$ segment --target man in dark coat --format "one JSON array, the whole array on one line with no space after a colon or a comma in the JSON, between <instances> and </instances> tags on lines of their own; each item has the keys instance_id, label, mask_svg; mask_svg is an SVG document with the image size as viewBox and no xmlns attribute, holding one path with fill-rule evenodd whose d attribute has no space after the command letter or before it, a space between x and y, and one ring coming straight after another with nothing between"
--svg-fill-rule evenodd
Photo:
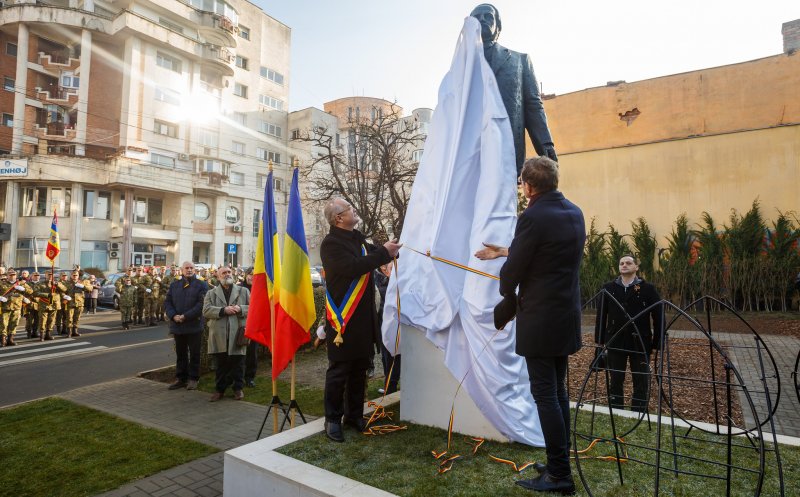
<instances>
[{"instance_id":1,"label":"man in dark coat","mask_svg":"<svg viewBox=\"0 0 800 497\"><path fill-rule=\"evenodd\" d=\"M481 34L484 46L484 55L496 78L498 89L508 114L516 152L517 173L519 174L525 157L525 130L527 130L537 154L546 156L557 162L557 157L552 139L548 128L546 116L540 95L537 81L528 55L510 50L496 43L502 27L498 10L492 4L480 4L469 14L480 22L482 30Z\"/></svg>"},{"instance_id":2,"label":"man in dark coat","mask_svg":"<svg viewBox=\"0 0 800 497\"><path fill-rule=\"evenodd\" d=\"M194 263L186 261L181 265L182 277L173 282L168 289L165 301L165 309L170 325L170 332L174 337L177 360L176 365L176 381L169 386L170 390L185 388L191 390L196 389L200 374L200 350L204 326L203 315L203 306L205 295L208 290L207 284L194 276Z\"/></svg>"},{"instance_id":3,"label":"man in dark coat","mask_svg":"<svg viewBox=\"0 0 800 497\"><path fill-rule=\"evenodd\" d=\"M513 299L518 286L516 338L516 353L525 357L531 382L531 391L536 404L546 446L547 464L538 466L540 476L531 480L520 480L515 483L532 490L558 492L569 495L575 492L569 461L569 403L565 382L569 355L578 351L581 345L581 306L579 288L579 271L585 239L585 225L582 211L558 191L558 164L545 156L527 160L521 174L522 188L530 203L518 220L513 241L507 251L507 260L500 272L500 293L507 299Z\"/></svg>"},{"instance_id":4,"label":"man in dark coat","mask_svg":"<svg viewBox=\"0 0 800 497\"><path fill-rule=\"evenodd\" d=\"M341 426L342 420L360 431L364 431L363 406L367 370L374 353L374 339L378 322L375 306L375 286L371 279L372 271L389 262L397 255L400 247L396 240L390 241L379 247L369 244L355 227L360 220L352 206L345 199L335 198L326 203L324 214L331 227L320 248L320 254L325 273L328 302L339 309L344 308L346 296L350 294L355 309L348 321L344 311L344 328L340 334L330 319L326 320L325 331L329 364L326 374L324 398L326 434L332 441L344 442ZM336 317L339 327L342 320Z\"/></svg>"},{"instance_id":5,"label":"man in dark coat","mask_svg":"<svg viewBox=\"0 0 800 497\"><path fill-rule=\"evenodd\" d=\"M624 408L623 387L627 362L630 361L633 387L631 410L642 412L647 410L650 375L649 363L651 350L657 350L660 346L663 318L663 308L658 306L648 309L652 305L660 301L660 297L654 286L638 277L638 263L632 255L625 255L619 259L619 277L603 286L607 293L603 295L597 312L595 331L595 343L608 345L606 363L610 375L609 400L613 408ZM631 318L637 318L631 323Z\"/></svg>"}]
</instances>

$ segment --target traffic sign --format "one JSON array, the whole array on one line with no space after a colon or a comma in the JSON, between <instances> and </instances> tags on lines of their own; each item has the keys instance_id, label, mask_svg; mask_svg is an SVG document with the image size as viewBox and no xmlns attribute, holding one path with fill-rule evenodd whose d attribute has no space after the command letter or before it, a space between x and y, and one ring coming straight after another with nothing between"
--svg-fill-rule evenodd
<instances>
[{"instance_id":1,"label":"traffic sign","mask_svg":"<svg viewBox=\"0 0 800 497\"><path fill-rule=\"evenodd\" d=\"M227 244L227 253L230 254L236 254L237 252L237 244L231 243L229 244Z\"/></svg>"}]
</instances>

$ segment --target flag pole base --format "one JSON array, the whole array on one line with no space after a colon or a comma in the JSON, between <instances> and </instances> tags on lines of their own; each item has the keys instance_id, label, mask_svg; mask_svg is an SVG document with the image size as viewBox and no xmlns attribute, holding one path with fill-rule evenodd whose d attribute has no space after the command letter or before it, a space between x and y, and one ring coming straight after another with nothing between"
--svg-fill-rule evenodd
<instances>
[{"instance_id":1,"label":"flag pole base","mask_svg":"<svg viewBox=\"0 0 800 497\"><path fill-rule=\"evenodd\" d=\"M256 438L256 441L260 439L265 425L268 418L270 414L274 408L275 411L274 416L279 416L278 411L283 412L284 416L284 425L288 416L289 406L281 402L278 396L274 395L271 400L269 404L260 428ZM284 426L281 425L281 432Z\"/></svg>"},{"instance_id":2,"label":"flag pole base","mask_svg":"<svg viewBox=\"0 0 800 497\"><path fill-rule=\"evenodd\" d=\"M303 424L307 424L307 421L304 416L296 400L297 399L291 399L289 404L285 411L285 416L280 428L280 431L282 431L286 423L289 418L289 414L287 413L292 413L292 409L296 410L302 420Z\"/></svg>"}]
</instances>

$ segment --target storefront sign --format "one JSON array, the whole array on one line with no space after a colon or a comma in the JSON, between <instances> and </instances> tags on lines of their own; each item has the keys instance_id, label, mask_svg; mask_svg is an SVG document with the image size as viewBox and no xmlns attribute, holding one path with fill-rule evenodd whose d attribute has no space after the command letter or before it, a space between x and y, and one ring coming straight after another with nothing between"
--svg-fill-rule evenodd
<instances>
[{"instance_id":1,"label":"storefront sign","mask_svg":"<svg viewBox=\"0 0 800 497\"><path fill-rule=\"evenodd\" d=\"M28 177L28 158L23 159L0 159L0 177Z\"/></svg>"}]
</instances>

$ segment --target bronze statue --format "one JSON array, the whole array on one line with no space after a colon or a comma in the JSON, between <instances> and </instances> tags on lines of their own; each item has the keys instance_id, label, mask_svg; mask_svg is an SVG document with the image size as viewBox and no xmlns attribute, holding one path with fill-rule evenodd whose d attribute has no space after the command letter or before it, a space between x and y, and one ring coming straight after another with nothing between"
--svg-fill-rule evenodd
<instances>
[{"instance_id":1,"label":"bronze statue","mask_svg":"<svg viewBox=\"0 0 800 497\"><path fill-rule=\"evenodd\" d=\"M544 155L557 162L557 157L549 129L539 90L530 59L527 54L512 51L498 44L497 40L502 26L498 10L492 4L480 4L469 14L481 23L481 34L484 46L484 56L495 75L499 91L508 114L515 146L517 172L518 176L525 158L525 142L524 133L526 128L538 155Z\"/></svg>"}]
</instances>

